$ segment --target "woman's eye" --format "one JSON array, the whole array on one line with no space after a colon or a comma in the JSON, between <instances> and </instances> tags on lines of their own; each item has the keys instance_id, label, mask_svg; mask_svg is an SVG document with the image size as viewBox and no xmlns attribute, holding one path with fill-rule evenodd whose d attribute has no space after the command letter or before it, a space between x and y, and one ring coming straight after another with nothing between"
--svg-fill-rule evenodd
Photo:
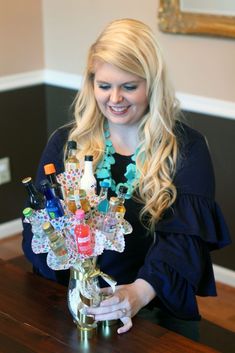
<instances>
[{"instance_id":1,"label":"woman's eye","mask_svg":"<svg viewBox=\"0 0 235 353\"><path fill-rule=\"evenodd\" d=\"M110 85L108 84L99 84L98 87L103 90L107 90L110 89Z\"/></svg>"},{"instance_id":2,"label":"woman's eye","mask_svg":"<svg viewBox=\"0 0 235 353\"><path fill-rule=\"evenodd\" d=\"M128 91L136 90L137 89L137 85L124 85L124 89Z\"/></svg>"}]
</instances>

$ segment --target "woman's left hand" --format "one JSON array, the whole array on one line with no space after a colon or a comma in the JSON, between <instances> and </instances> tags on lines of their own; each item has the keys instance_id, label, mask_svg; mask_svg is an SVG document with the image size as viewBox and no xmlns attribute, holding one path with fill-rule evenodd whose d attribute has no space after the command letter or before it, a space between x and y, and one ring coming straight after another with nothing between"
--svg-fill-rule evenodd
<instances>
[{"instance_id":1,"label":"woman's left hand","mask_svg":"<svg viewBox=\"0 0 235 353\"><path fill-rule=\"evenodd\" d=\"M123 333L128 331L132 326L132 322L131 318L136 315L139 310L150 302L154 298L156 294L153 288L149 283L142 279L137 279L136 281L130 284L117 286L114 295L110 287L102 290L105 295L107 295L113 295L101 302L99 307L91 307L87 308L87 313L93 315L96 321L112 320L119 319L123 322L124 325L118 329L117 333Z\"/></svg>"}]
</instances>

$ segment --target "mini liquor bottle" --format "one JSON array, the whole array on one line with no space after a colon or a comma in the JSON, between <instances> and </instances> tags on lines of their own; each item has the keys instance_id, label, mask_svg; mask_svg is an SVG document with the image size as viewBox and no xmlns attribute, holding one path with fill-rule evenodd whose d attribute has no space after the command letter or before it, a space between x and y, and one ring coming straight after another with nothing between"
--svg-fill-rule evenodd
<instances>
[{"instance_id":1,"label":"mini liquor bottle","mask_svg":"<svg viewBox=\"0 0 235 353\"><path fill-rule=\"evenodd\" d=\"M103 215L107 213L109 207L108 194L109 182L105 181L101 181L100 184L101 190L100 188L99 198L99 202L97 208L98 211Z\"/></svg>"},{"instance_id":2,"label":"mini liquor bottle","mask_svg":"<svg viewBox=\"0 0 235 353\"><path fill-rule=\"evenodd\" d=\"M68 207L69 211L73 213L74 215L77 209L76 203L75 201L75 197L73 189L69 189L66 199L67 209Z\"/></svg>"},{"instance_id":3,"label":"mini liquor bottle","mask_svg":"<svg viewBox=\"0 0 235 353\"><path fill-rule=\"evenodd\" d=\"M75 227L74 232L76 240L77 245L78 253L82 255L91 256L93 251L92 247L91 236L91 231L89 226L85 222L85 214L84 210L80 209L76 211L75 215L77 223Z\"/></svg>"},{"instance_id":4,"label":"mini liquor bottle","mask_svg":"<svg viewBox=\"0 0 235 353\"><path fill-rule=\"evenodd\" d=\"M50 246L52 250L54 253L63 264L64 261L65 263L68 258L68 254L65 242L65 239L62 231L56 231L55 229L50 222L45 222L43 225L43 230L48 237L50 242Z\"/></svg>"},{"instance_id":5,"label":"mini liquor bottle","mask_svg":"<svg viewBox=\"0 0 235 353\"><path fill-rule=\"evenodd\" d=\"M31 177L27 177L23 179L22 182L26 189L29 197L29 201L30 207L36 210L43 209L45 208L45 203L46 201L44 195L38 191L33 182Z\"/></svg>"},{"instance_id":6,"label":"mini liquor bottle","mask_svg":"<svg viewBox=\"0 0 235 353\"><path fill-rule=\"evenodd\" d=\"M42 229L40 221L37 219L36 215L36 211L29 207L28 207L24 209L23 212L24 217L30 222L32 229L32 231L35 237L40 238L46 237L45 236L43 229Z\"/></svg>"},{"instance_id":7,"label":"mini liquor bottle","mask_svg":"<svg viewBox=\"0 0 235 353\"><path fill-rule=\"evenodd\" d=\"M93 166L92 168L93 160L93 156L89 155L86 155L85 157L84 168L84 172L82 177L80 181L80 188L86 191L86 193L88 196L93 195L96 193L96 188L97 184L96 179L93 173Z\"/></svg>"},{"instance_id":8,"label":"mini liquor bottle","mask_svg":"<svg viewBox=\"0 0 235 353\"><path fill-rule=\"evenodd\" d=\"M109 203L109 208L108 212L104 218L102 227L102 231L105 235L108 240L113 241L115 238L116 233L117 229L118 220L116 217L116 208L118 204L119 201L117 197L111 197Z\"/></svg>"},{"instance_id":9,"label":"mini liquor bottle","mask_svg":"<svg viewBox=\"0 0 235 353\"><path fill-rule=\"evenodd\" d=\"M85 213L85 218L87 221L90 217L91 213L91 207L85 191L86 190L80 189L79 190L75 190L74 194L75 198L76 205L77 209L81 208Z\"/></svg>"},{"instance_id":10,"label":"mini liquor bottle","mask_svg":"<svg viewBox=\"0 0 235 353\"><path fill-rule=\"evenodd\" d=\"M68 172L72 170L78 170L79 168L79 161L76 156L77 150L77 145L76 141L70 140L72 141L68 141L67 145L67 149L68 153L67 157L65 161L65 171Z\"/></svg>"},{"instance_id":11,"label":"mini liquor bottle","mask_svg":"<svg viewBox=\"0 0 235 353\"><path fill-rule=\"evenodd\" d=\"M125 206L124 205L125 200L125 196L128 190L128 188L124 186L120 186L118 192L117 199L118 197L118 204L116 208L116 216L119 221L120 221L124 218L126 210Z\"/></svg>"},{"instance_id":12,"label":"mini liquor bottle","mask_svg":"<svg viewBox=\"0 0 235 353\"><path fill-rule=\"evenodd\" d=\"M55 195L51 188L48 180L44 180L40 183L42 191L46 198L46 209L49 216L52 219L56 218L61 217L64 215L64 211L61 203L59 198L56 196Z\"/></svg>"},{"instance_id":13,"label":"mini liquor bottle","mask_svg":"<svg viewBox=\"0 0 235 353\"><path fill-rule=\"evenodd\" d=\"M61 185L58 181L56 176L56 172L55 165L52 163L44 165L44 170L46 177L54 191L55 191L55 194L58 198L62 200L64 199L63 190Z\"/></svg>"}]
</instances>

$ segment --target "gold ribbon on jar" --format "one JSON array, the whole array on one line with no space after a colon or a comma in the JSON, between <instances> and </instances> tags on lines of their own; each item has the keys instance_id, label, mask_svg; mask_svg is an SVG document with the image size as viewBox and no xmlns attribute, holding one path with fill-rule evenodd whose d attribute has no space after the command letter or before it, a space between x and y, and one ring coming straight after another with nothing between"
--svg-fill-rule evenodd
<instances>
[{"instance_id":1,"label":"gold ribbon on jar","mask_svg":"<svg viewBox=\"0 0 235 353\"><path fill-rule=\"evenodd\" d=\"M96 323L93 316L86 314L86 307L91 306L98 306L100 302L103 298L100 294L100 289L98 285L98 279L99 275L112 289L113 293L115 292L116 281L96 267L96 259L90 258L76 264L71 270L72 277L78 281L78 286L79 294L81 302L78 305L77 318L78 316L78 328L82 337L85 331L87 336L92 336L96 328Z\"/></svg>"}]
</instances>

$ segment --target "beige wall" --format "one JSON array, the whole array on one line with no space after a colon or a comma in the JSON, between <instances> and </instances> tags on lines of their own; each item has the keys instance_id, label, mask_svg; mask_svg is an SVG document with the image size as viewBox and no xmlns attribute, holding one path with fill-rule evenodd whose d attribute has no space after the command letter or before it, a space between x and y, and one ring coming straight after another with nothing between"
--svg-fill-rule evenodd
<instances>
[{"instance_id":1,"label":"beige wall","mask_svg":"<svg viewBox=\"0 0 235 353\"><path fill-rule=\"evenodd\" d=\"M42 9L41 0L0 0L0 76L10 75L18 73L41 69L43 68L44 64L43 52Z\"/></svg>"},{"instance_id":2,"label":"beige wall","mask_svg":"<svg viewBox=\"0 0 235 353\"><path fill-rule=\"evenodd\" d=\"M150 25L157 34L165 55L176 90L185 93L231 101L235 101L235 41L230 39L193 36L164 34L158 32L156 19L158 4L158 0L121 0L117 1L105 0L43 0L44 33L45 43L45 60L46 68L77 74L82 74L88 47L106 23L113 19L123 17L133 17L144 21Z\"/></svg>"},{"instance_id":3,"label":"beige wall","mask_svg":"<svg viewBox=\"0 0 235 353\"><path fill-rule=\"evenodd\" d=\"M103 0L0 0L0 76L45 68L69 73L82 75L88 47L95 39L97 35L110 20L123 17L131 17L139 19L149 24L155 32L163 49L173 82L177 91L185 93L231 101L235 102L235 40L230 39L201 36L175 35L165 34L158 31L157 24L157 16L158 0L121 0L117 1Z\"/></svg>"},{"instance_id":4,"label":"beige wall","mask_svg":"<svg viewBox=\"0 0 235 353\"><path fill-rule=\"evenodd\" d=\"M83 69L87 52L89 46L96 38L98 34L108 22L115 18L130 17L140 19L150 24L152 28L156 27L156 15L157 11L156 0L98 0L43 0L44 35L45 41L45 59L46 67L50 69L60 70L72 73L81 74Z\"/></svg>"}]
</instances>

